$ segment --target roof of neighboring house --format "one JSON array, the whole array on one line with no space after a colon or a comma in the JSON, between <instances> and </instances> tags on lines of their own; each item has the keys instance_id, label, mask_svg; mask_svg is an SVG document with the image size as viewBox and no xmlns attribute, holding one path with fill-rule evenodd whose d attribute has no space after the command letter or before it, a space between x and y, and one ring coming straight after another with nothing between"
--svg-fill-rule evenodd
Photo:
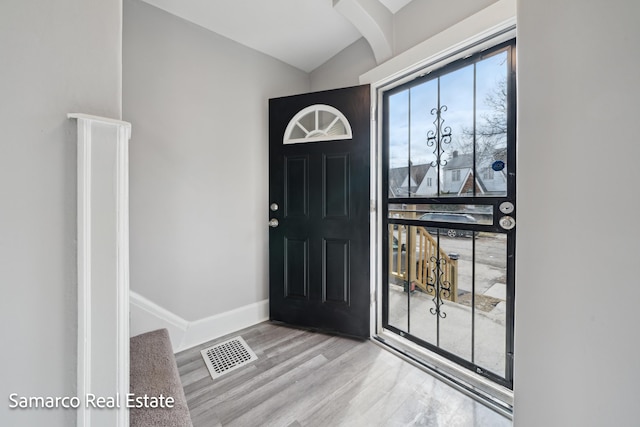
<instances>
[{"instance_id":1,"label":"roof of neighboring house","mask_svg":"<svg viewBox=\"0 0 640 427\"><path fill-rule=\"evenodd\" d=\"M432 167L431 164L425 164L413 165L410 166L410 174L407 172L409 168L406 166L389 169L389 191L393 197L404 197L414 192L423 180L429 169ZM411 179L409 182L409 175Z\"/></svg>"},{"instance_id":2,"label":"roof of neighboring house","mask_svg":"<svg viewBox=\"0 0 640 427\"><path fill-rule=\"evenodd\" d=\"M473 162L473 155L470 153L465 153L461 154L457 151L453 151L450 159L446 159L446 163L442 168L447 170L452 169L457 169L472 168ZM506 158L507 150L505 146L501 148L495 148L487 151L484 155L479 153L476 159L478 170L482 164L489 166L489 164L496 160L501 160L506 162Z\"/></svg>"},{"instance_id":3,"label":"roof of neighboring house","mask_svg":"<svg viewBox=\"0 0 640 427\"><path fill-rule=\"evenodd\" d=\"M419 185L422 181L430 168L432 167L430 163L428 164L412 165L411 168L411 176L416 185Z\"/></svg>"},{"instance_id":4,"label":"roof of neighboring house","mask_svg":"<svg viewBox=\"0 0 640 427\"><path fill-rule=\"evenodd\" d=\"M388 177L389 187L390 196L395 197L399 197L401 196L398 191L407 177L407 167L399 167L397 168L390 168Z\"/></svg>"},{"instance_id":5,"label":"roof of neighboring house","mask_svg":"<svg viewBox=\"0 0 640 427\"><path fill-rule=\"evenodd\" d=\"M454 151L452 157L446 160L446 164L442 168L446 170L451 169L456 169L471 168L473 165L473 158L472 154L460 154L456 151Z\"/></svg>"}]
</instances>

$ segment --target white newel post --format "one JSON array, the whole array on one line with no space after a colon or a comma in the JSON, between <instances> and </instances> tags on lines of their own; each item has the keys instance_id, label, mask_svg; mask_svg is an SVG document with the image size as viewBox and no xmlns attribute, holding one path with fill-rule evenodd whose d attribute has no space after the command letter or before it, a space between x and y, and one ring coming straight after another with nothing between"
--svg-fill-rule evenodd
<instances>
[{"instance_id":1,"label":"white newel post","mask_svg":"<svg viewBox=\"0 0 640 427\"><path fill-rule=\"evenodd\" d=\"M129 391L129 252L128 229L128 144L132 126L127 122L82 114L72 113L67 117L77 119L78 129L78 210L77 214L78 236L78 328L77 395L81 402L78 411L77 426L82 427L128 427L129 415L126 405L126 395Z\"/></svg>"}]
</instances>

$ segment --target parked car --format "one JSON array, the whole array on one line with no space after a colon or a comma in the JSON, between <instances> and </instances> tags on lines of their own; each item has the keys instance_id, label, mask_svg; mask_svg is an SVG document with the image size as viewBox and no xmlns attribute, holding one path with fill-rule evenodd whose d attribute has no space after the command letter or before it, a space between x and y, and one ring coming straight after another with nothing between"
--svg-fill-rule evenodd
<instances>
[{"instance_id":1,"label":"parked car","mask_svg":"<svg viewBox=\"0 0 640 427\"><path fill-rule=\"evenodd\" d=\"M433 212L431 213L426 213L419 217L420 220L440 222L472 224L477 224L477 220L471 215L462 213ZM471 237L478 234L472 230L452 229L447 229L447 236L452 237ZM436 234L439 227L432 227L425 227L430 234Z\"/></svg>"}]
</instances>

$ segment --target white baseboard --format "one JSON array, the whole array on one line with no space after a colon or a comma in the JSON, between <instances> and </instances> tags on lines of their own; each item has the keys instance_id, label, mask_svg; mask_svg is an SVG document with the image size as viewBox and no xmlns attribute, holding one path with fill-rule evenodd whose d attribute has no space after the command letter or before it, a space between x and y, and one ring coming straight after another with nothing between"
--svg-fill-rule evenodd
<instances>
[{"instance_id":1,"label":"white baseboard","mask_svg":"<svg viewBox=\"0 0 640 427\"><path fill-rule=\"evenodd\" d=\"M190 322L181 345L181 350L187 349L211 340L267 320L269 317L269 307L268 300L264 300L229 311L193 322Z\"/></svg>"},{"instance_id":2,"label":"white baseboard","mask_svg":"<svg viewBox=\"0 0 640 427\"><path fill-rule=\"evenodd\" d=\"M190 322L171 312L131 290L130 295L130 335L132 336L158 329L166 328L169 332L174 352L178 352L198 345L261 322L268 320L268 300L264 300L206 318Z\"/></svg>"},{"instance_id":3,"label":"white baseboard","mask_svg":"<svg viewBox=\"0 0 640 427\"><path fill-rule=\"evenodd\" d=\"M180 347L186 331L189 325L189 322L149 300L138 294L130 290L130 336L134 336L155 330L165 328L168 330L174 352Z\"/></svg>"}]
</instances>

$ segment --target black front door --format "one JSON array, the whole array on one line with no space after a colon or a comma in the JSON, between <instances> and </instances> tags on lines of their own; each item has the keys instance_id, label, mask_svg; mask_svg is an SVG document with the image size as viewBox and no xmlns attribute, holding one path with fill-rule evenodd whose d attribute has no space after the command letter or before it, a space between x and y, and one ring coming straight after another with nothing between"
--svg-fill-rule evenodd
<instances>
[{"instance_id":1,"label":"black front door","mask_svg":"<svg viewBox=\"0 0 640 427\"><path fill-rule=\"evenodd\" d=\"M360 337L368 337L370 324L369 237L370 119L370 86L359 86L350 88L272 99L269 103L269 181L270 319L293 325L315 328Z\"/></svg>"}]
</instances>

